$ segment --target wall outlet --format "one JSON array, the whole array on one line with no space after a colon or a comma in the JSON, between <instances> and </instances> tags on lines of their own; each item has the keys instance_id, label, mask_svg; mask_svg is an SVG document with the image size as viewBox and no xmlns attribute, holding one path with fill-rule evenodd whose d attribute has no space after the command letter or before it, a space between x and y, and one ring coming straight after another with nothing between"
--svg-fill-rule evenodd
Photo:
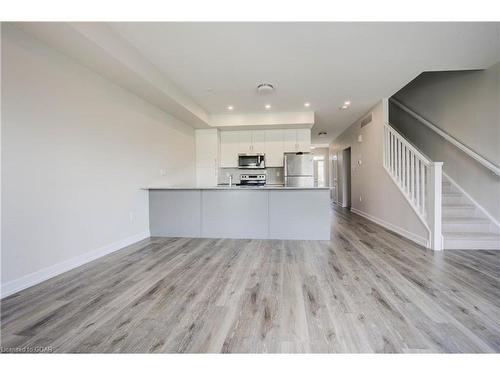
<instances>
[{"instance_id":1,"label":"wall outlet","mask_svg":"<svg viewBox=\"0 0 500 375\"><path fill-rule=\"evenodd\" d=\"M165 168L161 168L160 171L160 176L166 176L167 174L167 170Z\"/></svg>"},{"instance_id":2,"label":"wall outlet","mask_svg":"<svg viewBox=\"0 0 500 375\"><path fill-rule=\"evenodd\" d=\"M280 173L279 169L276 173L276 176L279 177L280 177Z\"/></svg>"},{"instance_id":3,"label":"wall outlet","mask_svg":"<svg viewBox=\"0 0 500 375\"><path fill-rule=\"evenodd\" d=\"M135 217L134 218L134 214L131 210L129 213L129 218L130 222L133 222Z\"/></svg>"},{"instance_id":4,"label":"wall outlet","mask_svg":"<svg viewBox=\"0 0 500 375\"><path fill-rule=\"evenodd\" d=\"M362 202L362 196L359 196L359 202Z\"/></svg>"}]
</instances>

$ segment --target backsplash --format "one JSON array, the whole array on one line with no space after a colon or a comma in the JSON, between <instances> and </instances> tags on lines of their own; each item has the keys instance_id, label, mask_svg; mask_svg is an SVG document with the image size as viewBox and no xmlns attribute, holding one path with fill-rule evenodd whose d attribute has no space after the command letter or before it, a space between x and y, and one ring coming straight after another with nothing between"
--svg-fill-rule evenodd
<instances>
[{"instance_id":1,"label":"backsplash","mask_svg":"<svg viewBox=\"0 0 500 375\"><path fill-rule=\"evenodd\" d=\"M282 167L270 167L263 170L244 170L236 168L220 168L220 171L218 180L218 184L229 184L229 179L228 174L232 174L233 178L233 183L239 183L241 174L260 173L258 174L265 173L267 176L267 184L284 184L283 174L284 170Z\"/></svg>"}]
</instances>

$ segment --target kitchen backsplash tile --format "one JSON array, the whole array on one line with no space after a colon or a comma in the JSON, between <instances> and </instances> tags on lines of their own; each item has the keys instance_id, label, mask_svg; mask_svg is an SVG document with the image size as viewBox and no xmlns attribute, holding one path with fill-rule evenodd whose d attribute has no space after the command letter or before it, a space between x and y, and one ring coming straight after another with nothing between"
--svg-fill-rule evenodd
<instances>
[{"instance_id":1,"label":"kitchen backsplash tile","mask_svg":"<svg viewBox=\"0 0 500 375\"><path fill-rule=\"evenodd\" d=\"M236 168L220 168L220 171L218 181L219 184L225 184L229 183L229 175L232 174L233 178L233 183L239 183L241 174L247 174L252 173L251 170L247 170L247 171ZM257 174L264 172L267 176L267 184L284 184L283 174L284 170L282 167L271 167L264 170L258 170Z\"/></svg>"}]
</instances>

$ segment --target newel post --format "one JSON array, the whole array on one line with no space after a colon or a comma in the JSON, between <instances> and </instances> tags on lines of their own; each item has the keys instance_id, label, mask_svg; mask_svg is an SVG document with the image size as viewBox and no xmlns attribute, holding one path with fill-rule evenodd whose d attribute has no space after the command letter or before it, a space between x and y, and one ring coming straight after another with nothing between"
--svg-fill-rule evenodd
<instances>
[{"instance_id":1,"label":"newel post","mask_svg":"<svg viewBox=\"0 0 500 375\"><path fill-rule=\"evenodd\" d=\"M429 201L428 222L430 230L430 241L431 239L430 248L433 250L438 251L443 250L442 227L442 162L432 162L430 166L429 191Z\"/></svg>"}]
</instances>

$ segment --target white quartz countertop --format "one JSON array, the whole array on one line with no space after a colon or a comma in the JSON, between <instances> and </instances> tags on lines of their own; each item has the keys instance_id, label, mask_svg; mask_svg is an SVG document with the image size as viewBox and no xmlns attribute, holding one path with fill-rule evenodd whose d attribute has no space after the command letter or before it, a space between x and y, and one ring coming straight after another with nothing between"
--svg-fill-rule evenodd
<instances>
[{"instance_id":1,"label":"white quartz countertop","mask_svg":"<svg viewBox=\"0 0 500 375\"><path fill-rule=\"evenodd\" d=\"M142 188L145 190L328 190L330 187L287 187L280 185L251 186L237 186L220 185L216 186L151 186Z\"/></svg>"}]
</instances>

